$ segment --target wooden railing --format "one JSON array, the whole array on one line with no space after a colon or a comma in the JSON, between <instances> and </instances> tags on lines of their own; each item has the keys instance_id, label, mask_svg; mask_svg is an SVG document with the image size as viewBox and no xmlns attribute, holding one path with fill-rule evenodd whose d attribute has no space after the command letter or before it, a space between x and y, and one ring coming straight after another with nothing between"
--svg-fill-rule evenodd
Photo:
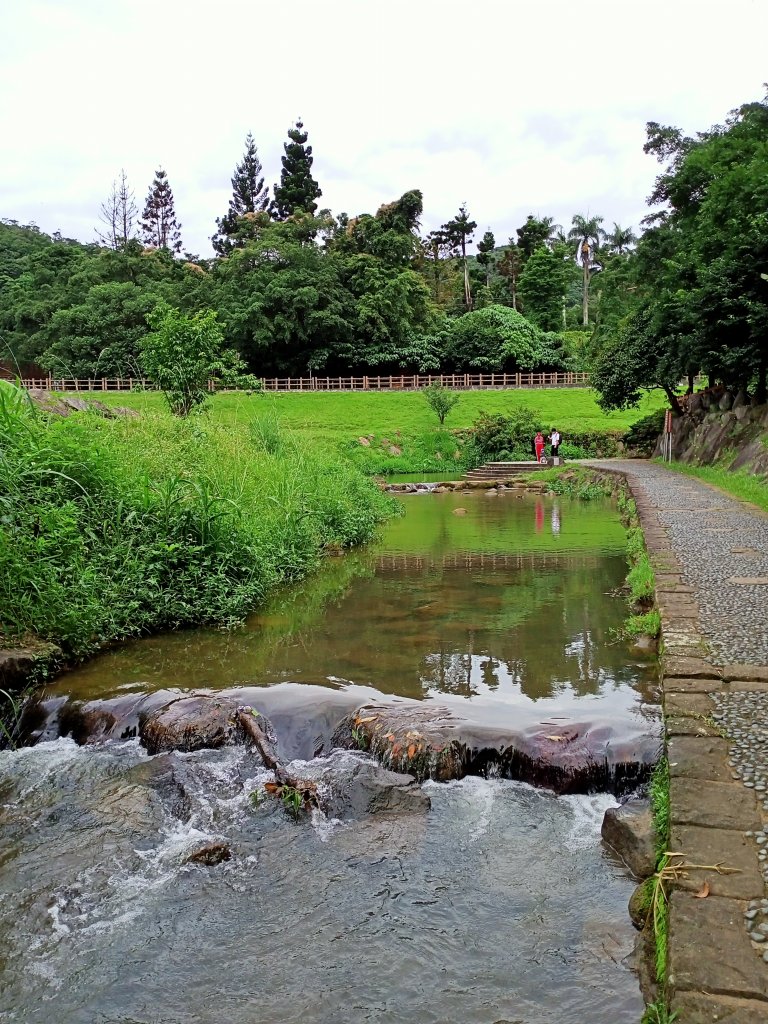
<instances>
[{"instance_id":1,"label":"wooden railing","mask_svg":"<svg viewBox=\"0 0 768 1024\"><path fill-rule=\"evenodd\" d=\"M438 381L445 387L455 390L584 387L589 386L589 373L546 373L413 375L283 378L261 378L264 390L272 392L361 391L397 391L418 390ZM106 378L80 379L49 376L45 378L25 378L21 380L22 387L56 391L98 392L152 390L150 382L141 378ZM215 381L209 381L209 391L215 391L217 386Z\"/></svg>"}]
</instances>

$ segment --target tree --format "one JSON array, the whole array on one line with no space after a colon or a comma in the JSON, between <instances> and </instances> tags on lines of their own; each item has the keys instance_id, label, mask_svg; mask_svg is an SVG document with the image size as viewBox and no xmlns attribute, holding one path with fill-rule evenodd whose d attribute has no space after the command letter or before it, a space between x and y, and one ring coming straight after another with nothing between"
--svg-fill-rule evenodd
<instances>
[{"instance_id":1,"label":"tree","mask_svg":"<svg viewBox=\"0 0 768 1024\"><path fill-rule=\"evenodd\" d=\"M429 283L431 289L434 302L445 308L449 303L454 290L455 267L451 258L451 248L442 230L438 229L429 233L423 241L419 268Z\"/></svg>"},{"instance_id":2,"label":"tree","mask_svg":"<svg viewBox=\"0 0 768 1024\"><path fill-rule=\"evenodd\" d=\"M297 120L295 126L288 131L289 142L284 144L280 185L274 185L273 192L272 212L277 220L285 220L297 211L313 214L317 208L317 199L323 194L311 173L313 161L312 147L306 145L308 135L301 120Z\"/></svg>"},{"instance_id":3,"label":"tree","mask_svg":"<svg viewBox=\"0 0 768 1024\"><path fill-rule=\"evenodd\" d=\"M178 309L161 304L146 318L153 330L141 342L141 364L148 378L162 390L171 412L175 415L183 417L203 407L209 397L208 381L216 375L222 376L229 386L238 383L258 389L261 385L255 378L240 374L245 368L237 353L223 348L223 335L214 310L206 309L189 316L182 314Z\"/></svg>"},{"instance_id":4,"label":"tree","mask_svg":"<svg viewBox=\"0 0 768 1024\"><path fill-rule=\"evenodd\" d=\"M457 371L511 372L536 369L540 360L541 332L523 316L506 306L492 305L481 309L467 313L451 322L450 333L445 350L446 359Z\"/></svg>"},{"instance_id":5,"label":"tree","mask_svg":"<svg viewBox=\"0 0 768 1024\"><path fill-rule=\"evenodd\" d=\"M518 309L518 283L523 267L523 251L510 239L509 244L504 250L501 258L497 264L497 272L506 280L514 311Z\"/></svg>"},{"instance_id":6,"label":"tree","mask_svg":"<svg viewBox=\"0 0 768 1024\"><path fill-rule=\"evenodd\" d=\"M549 245L561 232L560 225L555 224L552 217L537 218L529 214L524 225L517 229L518 240L517 244L523 255L524 259L528 259L541 245Z\"/></svg>"},{"instance_id":7,"label":"tree","mask_svg":"<svg viewBox=\"0 0 768 1024\"><path fill-rule=\"evenodd\" d=\"M543 331L556 331L562 327L563 298L565 287L565 265L555 254L542 245L531 256L526 263L520 276L520 293L526 318Z\"/></svg>"},{"instance_id":8,"label":"tree","mask_svg":"<svg viewBox=\"0 0 768 1024\"><path fill-rule=\"evenodd\" d=\"M578 242L577 261L581 264L583 275L582 306L583 326L588 326L589 320L589 289L592 270L599 268L595 261L595 250L599 245L603 233L600 227L603 218L598 216L586 217L580 214L575 214L572 220L572 226L568 234L569 240Z\"/></svg>"},{"instance_id":9,"label":"tree","mask_svg":"<svg viewBox=\"0 0 768 1024\"><path fill-rule=\"evenodd\" d=\"M495 247L495 239L492 232L489 228L484 234L482 239L477 245L477 260L484 269L486 277L486 286L490 286L490 275L494 262L493 255Z\"/></svg>"},{"instance_id":10,"label":"tree","mask_svg":"<svg viewBox=\"0 0 768 1024\"><path fill-rule=\"evenodd\" d=\"M132 237L133 239L137 215L134 192L129 187L125 170L121 169L119 181L113 181L111 195L100 205L100 219L104 225L104 229L96 228L97 238L101 243L115 250L124 250Z\"/></svg>"},{"instance_id":11,"label":"tree","mask_svg":"<svg viewBox=\"0 0 768 1024\"><path fill-rule=\"evenodd\" d=\"M179 254L182 247L180 232L181 225L176 218L173 194L168 181L166 172L160 167L156 172L154 180L150 186L140 224L142 235L142 241L147 245Z\"/></svg>"},{"instance_id":12,"label":"tree","mask_svg":"<svg viewBox=\"0 0 768 1024\"><path fill-rule=\"evenodd\" d=\"M604 240L607 244L610 251L620 256L625 254L626 250L633 246L637 241L637 237L631 228L622 228L618 223L614 222L612 231L604 233Z\"/></svg>"},{"instance_id":13,"label":"tree","mask_svg":"<svg viewBox=\"0 0 768 1024\"><path fill-rule=\"evenodd\" d=\"M269 189L265 186L262 168L252 134L249 132L246 138L246 147L242 161L237 164L231 181L233 193L227 214L217 220L217 232L211 239L214 250L220 255L226 255L233 247L244 244L238 234L238 220L245 215L263 213L269 209Z\"/></svg>"},{"instance_id":14,"label":"tree","mask_svg":"<svg viewBox=\"0 0 768 1024\"><path fill-rule=\"evenodd\" d=\"M646 304L625 320L621 328L611 341L601 349L593 363L591 384L599 393L598 404L605 410L629 408L639 401L642 389L663 388L673 408L679 411L679 402L676 396L676 387L680 377L680 369L675 357L674 347L669 344L669 325L659 318L659 308Z\"/></svg>"},{"instance_id":15,"label":"tree","mask_svg":"<svg viewBox=\"0 0 768 1024\"><path fill-rule=\"evenodd\" d=\"M464 278L464 303L467 310L472 310L472 295L467 260L466 248L472 237L477 226L476 222L470 220L466 208L466 204L462 204L456 217L441 226L441 230L447 246L454 255L460 255L463 266Z\"/></svg>"},{"instance_id":16,"label":"tree","mask_svg":"<svg viewBox=\"0 0 768 1024\"><path fill-rule=\"evenodd\" d=\"M426 387L422 389L422 394L430 407L438 417L441 426L443 425L448 414L451 410L460 400L460 395L443 386L440 381L433 381Z\"/></svg>"}]
</instances>

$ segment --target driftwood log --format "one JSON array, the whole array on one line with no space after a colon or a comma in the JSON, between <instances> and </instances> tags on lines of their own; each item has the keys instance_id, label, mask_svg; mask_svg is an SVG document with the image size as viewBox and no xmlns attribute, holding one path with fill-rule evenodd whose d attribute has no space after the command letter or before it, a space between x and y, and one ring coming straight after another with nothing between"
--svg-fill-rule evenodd
<instances>
[{"instance_id":1,"label":"driftwood log","mask_svg":"<svg viewBox=\"0 0 768 1024\"><path fill-rule=\"evenodd\" d=\"M275 782L266 784L264 788L270 794L280 798L287 807L295 812L302 808L306 810L321 806L316 783L292 775L286 769L284 763L277 753L274 742L268 735L262 724L261 716L249 706L240 706L236 713L236 722L260 754L265 766L274 772Z\"/></svg>"}]
</instances>

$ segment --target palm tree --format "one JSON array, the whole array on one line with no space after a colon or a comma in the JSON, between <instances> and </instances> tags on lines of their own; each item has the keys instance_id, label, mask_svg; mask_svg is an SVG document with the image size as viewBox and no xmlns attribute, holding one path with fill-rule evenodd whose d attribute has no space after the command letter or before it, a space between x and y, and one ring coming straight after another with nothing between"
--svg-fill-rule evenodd
<instances>
[{"instance_id":1,"label":"palm tree","mask_svg":"<svg viewBox=\"0 0 768 1024\"><path fill-rule=\"evenodd\" d=\"M603 231L600 226L604 218L598 216L586 217L577 213L572 219L572 226L568 234L569 240L578 242L577 261L581 263L583 270L583 325L588 327L589 313L589 287L594 250L599 246Z\"/></svg>"},{"instance_id":2,"label":"palm tree","mask_svg":"<svg viewBox=\"0 0 768 1024\"><path fill-rule=\"evenodd\" d=\"M637 242L637 237L631 228L622 228L618 223L614 222L613 231L604 233L604 238L612 252L618 255L623 255L626 250Z\"/></svg>"}]
</instances>

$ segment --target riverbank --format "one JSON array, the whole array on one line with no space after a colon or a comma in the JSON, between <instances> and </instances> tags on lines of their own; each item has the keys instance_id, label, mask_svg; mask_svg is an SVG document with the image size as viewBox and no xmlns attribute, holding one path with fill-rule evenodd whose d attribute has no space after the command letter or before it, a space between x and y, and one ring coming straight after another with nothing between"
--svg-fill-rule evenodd
<instances>
[{"instance_id":1,"label":"riverbank","mask_svg":"<svg viewBox=\"0 0 768 1024\"><path fill-rule=\"evenodd\" d=\"M18 388L0 385L0 437L4 458L0 492L3 514L0 524L0 646L18 654L5 658L3 680L19 670L23 651L43 656L35 661L40 669L75 662L114 641L167 629L206 624L227 625L239 621L279 585L302 577L317 567L326 553L364 543L397 507L374 483L334 454L260 424L252 429L198 419L180 420L162 413L110 418L88 411L65 417L42 415Z\"/></svg>"},{"instance_id":2,"label":"riverbank","mask_svg":"<svg viewBox=\"0 0 768 1024\"><path fill-rule=\"evenodd\" d=\"M648 462L593 462L594 467L626 477L634 496L656 580L656 599L661 615L663 648L662 663L666 745L670 768L670 849L676 853L677 871L665 881L669 897L669 936L666 999L679 1024L702 1024L716 1020L756 1024L768 1015L768 903L766 899L768 827L768 729L768 650L764 606L768 576L768 520L759 510L663 466Z\"/></svg>"}]
</instances>

